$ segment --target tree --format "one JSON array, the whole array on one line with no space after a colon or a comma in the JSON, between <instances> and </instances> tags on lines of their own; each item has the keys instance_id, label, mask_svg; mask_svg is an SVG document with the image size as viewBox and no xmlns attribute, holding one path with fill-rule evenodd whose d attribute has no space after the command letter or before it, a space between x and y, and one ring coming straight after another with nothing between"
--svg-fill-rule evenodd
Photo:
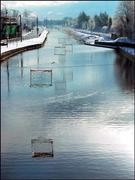
<instances>
[{"instance_id":1,"label":"tree","mask_svg":"<svg viewBox=\"0 0 135 180\"><path fill-rule=\"evenodd\" d=\"M70 17L66 17L63 19L65 26L71 26L72 24L72 18Z\"/></svg>"},{"instance_id":2,"label":"tree","mask_svg":"<svg viewBox=\"0 0 135 180\"><path fill-rule=\"evenodd\" d=\"M92 30L95 28L95 23L94 19L89 17L88 26L89 30L93 31Z\"/></svg>"},{"instance_id":3,"label":"tree","mask_svg":"<svg viewBox=\"0 0 135 180\"><path fill-rule=\"evenodd\" d=\"M112 19L113 18L109 17L108 22L108 28L110 31L112 24Z\"/></svg>"},{"instance_id":4,"label":"tree","mask_svg":"<svg viewBox=\"0 0 135 180\"><path fill-rule=\"evenodd\" d=\"M95 29L97 30L101 30L103 26L108 26L108 14L105 12L101 13L99 15L95 15L94 17L95 25Z\"/></svg>"},{"instance_id":5,"label":"tree","mask_svg":"<svg viewBox=\"0 0 135 180\"><path fill-rule=\"evenodd\" d=\"M78 17L78 27L81 28L87 28L89 18L90 17L86 15L85 12L81 12Z\"/></svg>"},{"instance_id":6,"label":"tree","mask_svg":"<svg viewBox=\"0 0 135 180\"><path fill-rule=\"evenodd\" d=\"M17 10L12 9L12 13L13 17L18 17L19 15L19 11Z\"/></svg>"},{"instance_id":7,"label":"tree","mask_svg":"<svg viewBox=\"0 0 135 180\"><path fill-rule=\"evenodd\" d=\"M31 21L30 17L31 11L30 11L26 9L25 9L23 13L22 19L22 23L26 30L30 30L31 28Z\"/></svg>"},{"instance_id":8,"label":"tree","mask_svg":"<svg viewBox=\"0 0 135 180\"><path fill-rule=\"evenodd\" d=\"M25 9L23 13L23 17L28 18L31 12Z\"/></svg>"},{"instance_id":9,"label":"tree","mask_svg":"<svg viewBox=\"0 0 135 180\"><path fill-rule=\"evenodd\" d=\"M104 13L100 13L100 17L101 27L109 25L108 24L108 15L105 11Z\"/></svg>"},{"instance_id":10,"label":"tree","mask_svg":"<svg viewBox=\"0 0 135 180\"><path fill-rule=\"evenodd\" d=\"M101 26L101 24L100 17L97 15L94 16L95 25L95 29L99 29Z\"/></svg>"},{"instance_id":11,"label":"tree","mask_svg":"<svg viewBox=\"0 0 135 180\"><path fill-rule=\"evenodd\" d=\"M126 36L132 39L135 39L135 32L134 28L135 24L134 17L134 6L135 8L134 4L135 2L133 1L121 1L119 4L114 20L114 24L113 25L116 32L119 36Z\"/></svg>"}]
</instances>

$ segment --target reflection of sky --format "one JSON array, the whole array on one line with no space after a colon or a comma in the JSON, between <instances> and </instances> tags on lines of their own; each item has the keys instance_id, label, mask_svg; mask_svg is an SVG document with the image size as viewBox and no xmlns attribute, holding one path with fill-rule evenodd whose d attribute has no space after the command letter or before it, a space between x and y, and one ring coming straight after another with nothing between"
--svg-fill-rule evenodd
<instances>
[{"instance_id":1,"label":"reflection of sky","mask_svg":"<svg viewBox=\"0 0 135 180\"><path fill-rule=\"evenodd\" d=\"M74 51L61 58L53 55L54 49L50 44L54 37L54 32L49 34L47 43L43 48L39 49L39 65L37 62L38 51L29 51L22 54L23 62L23 78L21 75L21 56L16 56L8 61L9 79L8 78L7 63L2 64L1 80L2 86L2 152L8 153L3 157L6 159L4 163L8 163L7 174L12 172L12 177L18 177L20 170L20 163L23 170L25 178L27 173L31 178L33 173L37 172L37 177L43 177L46 170L46 177L50 178L54 176L59 178L62 170L62 177L68 177L68 173L75 177L93 177L98 176L102 178L111 178L113 177L126 179L133 176L133 123L134 117L133 94L130 92L122 91L117 84L114 68L115 55L113 50L107 50L100 48L96 48L74 44ZM41 136L54 139L54 160L49 160L32 162L31 157L30 139L37 136ZM43 68L51 67L53 71L53 86L41 88L42 87L30 88L30 69L32 66ZM31 163L33 167L37 166L37 169L29 168ZM55 58L55 63L51 64L53 58ZM7 85L8 79L9 80L9 92ZM55 35L61 36L61 31ZM59 42L55 41L54 46ZM16 153L16 157L14 157L13 153ZM10 164L14 165L12 169ZM76 51L78 47L79 52Z\"/></svg>"}]
</instances>

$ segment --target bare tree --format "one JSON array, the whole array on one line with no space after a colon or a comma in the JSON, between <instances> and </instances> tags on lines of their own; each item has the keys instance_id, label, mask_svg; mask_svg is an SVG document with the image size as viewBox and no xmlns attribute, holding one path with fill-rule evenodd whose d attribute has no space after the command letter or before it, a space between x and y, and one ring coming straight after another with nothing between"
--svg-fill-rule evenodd
<instances>
[{"instance_id":1,"label":"bare tree","mask_svg":"<svg viewBox=\"0 0 135 180\"><path fill-rule=\"evenodd\" d=\"M26 9L25 9L22 14L22 20L23 28L27 30L29 30L30 27L29 27L31 23L30 22L30 17L29 19L31 12L32 11L30 11Z\"/></svg>"},{"instance_id":2,"label":"bare tree","mask_svg":"<svg viewBox=\"0 0 135 180\"><path fill-rule=\"evenodd\" d=\"M91 30L91 33L95 27L95 22L93 18L89 17L88 26L89 30Z\"/></svg>"},{"instance_id":3,"label":"bare tree","mask_svg":"<svg viewBox=\"0 0 135 180\"><path fill-rule=\"evenodd\" d=\"M112 24L112 19L113 18L109 17L108 22L108 28L110 31Z\"/></svg>"},{"instance_id":4,"label":"bare tree","mask_svg":"<svg viewBox=\"0 0 135 180\"><path fill-rule=\"evenodd\" d=\"M19 13L19 11L14 9L12 9L12 16L14 17L18 17Z\"/></svg>"},{"instance_id":5,"label":"bare tree","mask_svg":"<svg viewBox=\"0 0 135 180\"><path fill-rule=\"evenodd\" d=\"M135 35L134 24L135 26L134 17L134 1L121 1L118 7L115 18L114 17L114 22L113 24L114 28L119 36L126 36L132 39L135 39Z\"/></svg>"}]
</instances>

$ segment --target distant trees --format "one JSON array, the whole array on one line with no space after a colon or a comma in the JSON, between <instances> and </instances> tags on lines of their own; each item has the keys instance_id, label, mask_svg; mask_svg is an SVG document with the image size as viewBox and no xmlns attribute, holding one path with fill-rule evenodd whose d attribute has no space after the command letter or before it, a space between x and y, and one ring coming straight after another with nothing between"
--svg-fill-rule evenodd
<instances>
[{"instance_id":1,"label":"distant trees","mask_svg":"<svg viewBox=\"0 0 135 180\"><path fill-rule=\"evenodd\" d=\"M93 17L92 17L88 15L83 11L77 16L79 17L75 18L67 17L63 19L65 26L77 28L90 30L91 31L96 31L109 32L111 30L112 24L112 17L108 17L110 16L105 12L101 12L98 16L97 14Z\"/></svg>"},{"instance_id":2,"label":"distant trees","mask_svg":"<svg viewBox=\"0 0 135 180\"><path fill-rule=\"evenodd\" d=\"M68 17L68 21L66 23L67 26L83 29L87 29L91 31L108 32L113 32L112 34L114 37L115 38L120 36L121 37L125 36L131 39L134 39L135 41L135 19L134 21L135 13L135 1L131 0L133 1L120 1L114 18L110 17L107 13L108 12L102 12L99 14L95 14L95 16L93 17L91 17L84 12L81 12L78 17L73 19L74 18L69 19Z\"/></svg>"},{"instance_id":3,"label":"distant trees","mask_svg":"<svg viewBox=\"0 0 135 180\"><path fill-rule=\"evenodd\" d=\"M89 18L90 17L86 15L85 12L81 12L78 17L77 20L78 24L78 28L87 29Z\"/></svg>"},{"instance_id":4,"label":"distant trees","mask_svg":"<svg viewBox=\"0 0 135 180\"><path fill-rule=\"evenodd\" d=\"M95 24L95 28L96 30L100 30L105 26L109 27L108 26L109 16L108 15L105 11L104 13L100 13L99 15L95 15L94 18Z\"/></svg>"},{"instance_id":5,"label":"distant trees","mask_svg":"<svg viewBox=\"0 0 135 180\"><path fill-rule=\"evenodd\" d=\"M73 23L68 23L69 26L70 24L73 26L71 27L76 27L82 29L86 29L103 32L114 32L113 34L117 33L115 34L118 36L125 36L135 40L135 23L134 19L135 15L135 1L120 1L114 18L110 17L107 13L108 12L102 12L99 14L97 14L93 17L88 16L85 12L81 12L77 18L73 20L71 20L69 21Z\"/></svg>"},{"instance_id":6,"label":"distant trees","mask_svg":"<svg viewBox=\"0 0 135 180\"><path fill-rule=\"evenodd\" d=\"M119 36L126 36L132 39L135 39L135 31L134 26L135 28L134 14L135 2L133 1L121 1L119 4L118 8L116 12L116 15L115 16L113 25L114 29L118 35Z\"/></svg>"},{"instance_id":7,"label":"distant trees","mask_svg":"<svg viewBox=\"0 0 135 180\"><path fill-rule=\"evenodd\" d=\"M91 31L93 31L95 27L95 22L93 18L89 17L88 25L88 29Z\"/></svg>"},{"instance_id":8,"label":"distant trees","mask_svg":"<svg viewBox=\"0 0 135 180\"><path fill-rule=\"evenodd\" d=\"M23 11L23 17L28 18L31 12L32 11L30 11L26 9Z\"/></svg>"},{"instance_id":9,"label":"distant trees","mask_svg":"<svg viewBox=\"0 0 135 180\"><path fill-rule=\"evenodd\" d=\"M26 29L24 30L29 31L33 29L35 25L36 27L37 25L37 15L29 10L25 9L22 14L22 19L23 29ZM39 25L39 20L38 23Z\"/></svg>"},{"instance_id":10,"label":"distant trees","mask_svg":"<svg viewBox=\"0 0 135 180\"><path fill-rule=\"evenodd\" d=\"M23 29L28 30L30 30L29 26L28 28L29 24L29 19L30 11L29 11L26 9L25 9L22 14L22 19Z\"/></svg>"},{"instance_id":11,"label":"distant trees","mask_svg":"<svg viewBox=\"0 0 135 180\"><path fill-rule=\"evenodd\" d=\"M83 29L88 29L92 31L92 30L96 30L101 31L104 26L106 26L108 30L109 28L110 30L111 24L112 26L112 21L111 16L110 18L106 12L105 12L98 14L100 15L95 15L94 18L93 18L89 16L84 12L81 12L77 18L77 27Z\"/></svg>"},{"instance_id":12,"label":"distant trees","mask_svg":"<svg viewBox=\"0 0 135 180\"><path fill-rule=\"evenodd\" d=\"M65 25L66 26L72 26L72 18L70 17L65 17L63 20L63 22Z\"/></svg>"},{"instance_id":13,"label":"distant trees","mask_svg":"<svg viewBox=\"0 0 135 180\"><path fill-rule=\"evenodd\" d=\"M19 15L19 11L17 10L12 9L12 16L14 17L18 17Z\"/></svg>"},{"instance_id":14,"label":"distant trees","mask_svg":"<svg viewBox=\"0 0 135 180\"><path fill-rule=\"evenodd\" d=\"M113 18L109 17L108 22L108 28L110 31L112 24L112 19Z\"/></svg>"}]
</instances>

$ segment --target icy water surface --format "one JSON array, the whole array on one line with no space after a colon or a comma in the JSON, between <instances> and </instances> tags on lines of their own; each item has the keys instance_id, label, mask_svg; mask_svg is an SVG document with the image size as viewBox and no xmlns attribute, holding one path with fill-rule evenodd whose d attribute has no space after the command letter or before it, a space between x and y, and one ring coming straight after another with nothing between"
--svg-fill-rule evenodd
<instances>
[{"instance_id":1,"label":"icy water surface","mask_svg":"<svg viewBox=\"0 0 135 180\"><path fill-rule=\"evenodd\" d=\"M2 64L1 71L1 75L2 91L1 95L2 103L1 107L2 151L2 180L11 179L51 179L55 178L62 179L123 179L133 179L133 168L134 126L133 77L133 72L132 63L117 55L113 50L109 49L88 46L80 44L65 34L55 30L50 30L46 44L41 49L25 52L11 58ZM32 158L31 149L31 140L39 136L53 139L54 145L54 157L44 158ZM43 77L48 77L46 82L51 81L50 76L37 76L39 86L30 86L30 69L42 69L52 70L52 83L49 85L42 86ZM54 46L60 46L58 39L64 37L68 38L68 42L73 44L73 52L68 52L64 55L54 55ZM37 78L33 74L31 78Z\"/></svg>"}]
</instances>

